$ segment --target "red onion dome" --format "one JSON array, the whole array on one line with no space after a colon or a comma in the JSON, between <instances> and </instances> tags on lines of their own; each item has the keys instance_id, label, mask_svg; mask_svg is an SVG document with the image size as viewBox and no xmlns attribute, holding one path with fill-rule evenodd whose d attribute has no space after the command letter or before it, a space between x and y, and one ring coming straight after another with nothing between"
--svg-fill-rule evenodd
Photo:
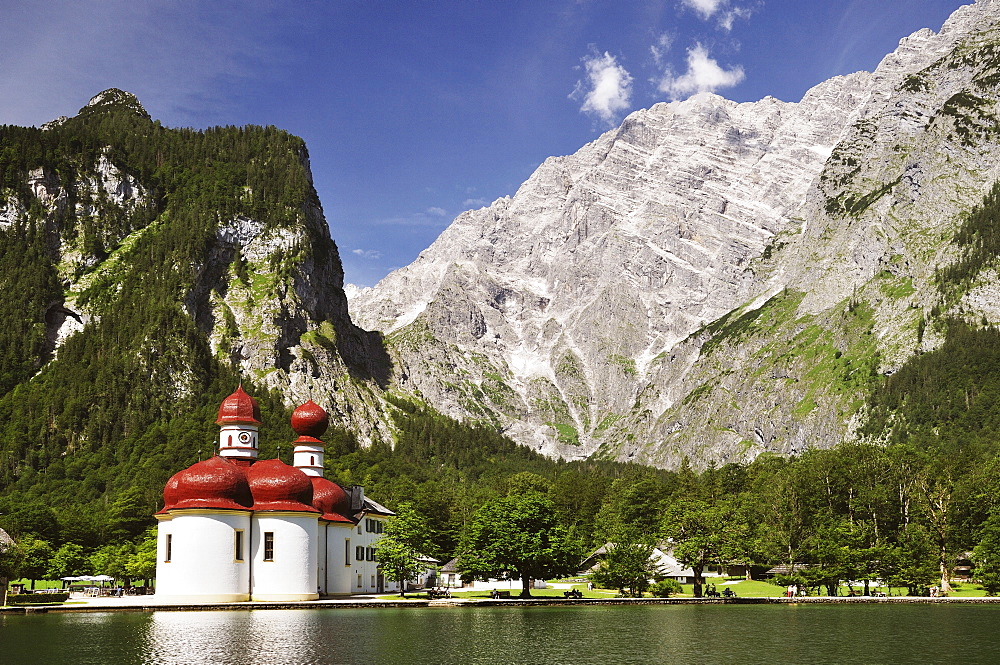
<instances>
[{"instance_id":1,"label":"red onion dome","mask_svg":"<svg viewBox=\"0 0 1000 665\"><path fill-rule=\"evenodd\" d=\"M351 512L351 504L350 497L341 486L325 478L317 476L310 477L313 488L313 498L312 505L322 513L321 519L332 522L338 522L353 523L349 516Z\"/></svg>"},{"instance_id":2,"label":"red onion dome","mask_svg":"<svg viewBox=\"0 0 1000 665\"><path fill-rule=\"evenodd\" d=\"M329 417L327 412L311 399L294 410L291 419L291 425L294 431L302 437L318 440L327 430L329 425Z\"/></svg>"},{"instance_id":3,"label":"red onion dome","mask_svg":"<svg viewBox=\"0 0 1000 665\"><path fill-rule=\"evenodd\" d=\"M164 513L175 505L178 500L178 488L179 482L182 472L178 472L169 478L164 488L163 494L164 506L158 515Z\"/></svg>"},{"instance_id":4,"label":"red onion dome","mask_svg":"<svg viewBox=\"0 0 1000 665\"><path fill-rule=\"evenodd\" d=\"M254 511L276 511L319 512L312 504L313 488L309 477L299 469L288 465L277 459L256 461L247 471L247 478L252 496Z\"/></svg>"},{"instance_id":5,"label":"red onion dome","mask_svg":"<svg viewBox=\"0 0 1000 665\"><path fill-rule=\"evenodd\" d=\"M220 425L227 424L248 424L259 425L261 416L259 405L255 399L246 393L240 384L237 390L225 399L219 407L218 417L216 424Z\"/></svg>"},{"instance_id":6,"label":"red onion dome","mask_svg":"<svg viewBox=\"0 0 1000 665\"><path fill-rule=\"evenodd\" d=\"M249 510L252 506L252 498L244 469L220 457L213 457L207 460L199 462L179 472L169 479L164 490L164 510L199 508L230 510Z\"/></svg>"}]
</instances>

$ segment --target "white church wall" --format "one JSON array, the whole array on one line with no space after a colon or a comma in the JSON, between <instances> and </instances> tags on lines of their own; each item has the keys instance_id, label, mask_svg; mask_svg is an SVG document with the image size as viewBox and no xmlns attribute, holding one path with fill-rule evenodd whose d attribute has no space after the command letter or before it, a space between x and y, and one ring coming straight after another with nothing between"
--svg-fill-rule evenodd
<instances>
[{"instance_id":1,"label":"white church wall","mask_svg":"<svg viewBox=\"0 0 1000 665\"><path fill-rule=\"evenodd\" d=\"M171 519L161 520L158 535L157 585L162 594L156 594L172 602L235 602L248 600L250 596L250 512L217 511L193 509L173 512ZM242 532L242 560L237 559L237 531ZM169 539L169 562L167 557Z\"/></svg>"},{"instance_id":2,"label":"white church wall","mask_svg":"<svg viewBox=\"0 0 1000 665\"><path fill-rule=\"evenodd\" d=\"M327 566L328 562L327 551L327 543L328 529L325 522L317 522L317 546L316 550L317 574L317 585L320 596L328 594Z\"/></svg>"},{"instance_id":3,"label":"white church wall","mask_svg":"<svg viewBox=\"0 0 1000 665\"><path fill-rule=\"evenodd\" d=\"M384 523L380 517L367 516L362 518L358 525L331 523L327 524L326 571L326 594L331 595L390 593L399 589L396 583L381 579L374 550L375 545L382 536L383 527L376 524Z\"/></svg>"},{"instance_id":4,"label":"white church wall","mask_svg":"<svg viewBox=\"0 0 1000 665\"><path fill-rule=\"evenodd\" d=\"M253 559L251 585L253 600L280 601L310 600L318 598L317 562L318 516L313 514L275 512L271 513L258 513L253 516L252 555Z\"/></svg>"},{"instance_id":5,"label":"white church wall","mask_svg":"<svg viewBox=\"0 0 1000 665\"><path fill-rule=\"evenodd\" d=\"M326 578L327 586L326 595L345 595L354 593L355 574L352 566L354 555L353 542L354 525L341 523L328 523L325 528L327 532L326 565Z\"/></svg>"}]
</instances>

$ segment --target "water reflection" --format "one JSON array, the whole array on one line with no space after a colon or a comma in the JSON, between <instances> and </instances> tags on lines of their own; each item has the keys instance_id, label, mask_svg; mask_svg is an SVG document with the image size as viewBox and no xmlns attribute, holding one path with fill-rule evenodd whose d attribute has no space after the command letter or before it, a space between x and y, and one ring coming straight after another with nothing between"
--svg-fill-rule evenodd
<instances>
[{"instance_id":1,"label":"water reflection","mask_svg":"<svg viewBox=\"0 0 1000 665\"><path fill-rule=\"evenodd\" d=\"M337 655L336 637L345 638L325 631L315 611L307 610L257 610L242 612L231 611L215 612L157 612L152 615L147 635L146 656L144 662L157 665L199 665L203 663L215 665L239 664L244 665L309 665L332 662L342 662Z\"/></svg>"},{"instance_id":2,"label":"water reflection","mask_svg":"<svg viewBox=\"0 0 1000 665\"><path fill-rule=\"evenodd\" d=\"M27 615L0 617L0 665L64 664L69 665L363 665L461 665L504 662L519 665L657 664L690 665L737 663L748 665L781 662L802 664L933 663L991 664L997 661L992 649L1000 607L940 605L904 606L799 606L700 606L410 609L332 609Z\"/></svg>"}]
</instances>

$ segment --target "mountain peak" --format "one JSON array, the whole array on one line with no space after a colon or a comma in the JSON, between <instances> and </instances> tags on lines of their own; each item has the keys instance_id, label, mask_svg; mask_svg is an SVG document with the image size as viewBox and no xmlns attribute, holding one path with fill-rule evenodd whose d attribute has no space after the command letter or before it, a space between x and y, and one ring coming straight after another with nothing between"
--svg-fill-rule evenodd
<instances>
[{"instance_id":1,"label":"mountain peak","mask_svg":"<svg viewBox=\"0 0 1000 665\"><path fill-rule=\"evenodd\" d=\"M87 114L95 112L116 109L120 109L128 111L146 119L152 119L134 94L115 88L110 88L99 93L90 99L86 106L80 109L80 114Z\"/></svg>"},{"instance_id":2,"label":"mountain peak","mask_svg":"<svg viewBox=\"0 0 1000 665\"><path fill-rule=\"evenodd\" d=\"M364 328L382 330L401 366L400 383L446 415L499 424L513 440L553 456L629 460L676 468L686 456L695 464L742 462L764 452L793 454L809 447L828 447L856 435L867 395L914 354L932 350L942 337L924 337L941 310L936 263L956 250L926 240L951 237L959 220L999 179L1000 143L990 123L999 104L992 47L1000 40L1000 0L983 0L958 10L939 32L917 30L871 72L858 72L820 82L795 103L770 98L738 104L708 91L631 113L622 124L569 156L547 159L511 198L459 216L415 262L350 298L351 317ZM963 303L995 303L993 284L985 277ZM984 322L1000 321L1000 311L978 305ZM830 358L839 369L817 370L818 357Z\"/></svg>"}]
</instances>

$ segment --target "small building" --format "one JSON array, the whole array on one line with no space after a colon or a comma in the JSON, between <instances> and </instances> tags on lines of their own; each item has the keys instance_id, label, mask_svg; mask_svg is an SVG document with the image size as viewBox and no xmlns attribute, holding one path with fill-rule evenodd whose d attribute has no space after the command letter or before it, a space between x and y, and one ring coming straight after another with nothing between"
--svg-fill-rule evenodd
<instances>
[{"instance_id":1,"label":"small building","mask_svg":"<svg viewBox=\"0 0 1000 665\"><path fill-rule=\"evenodd\" d=\"M433 558L425 555L421 555L417 558L423 568L416 578L407 580L406 585L407 590L414 590L439 586L439 570L440 562Z\"/></svg>"},{"instance_id":2,"label":"small building","mask_svg":"<svg viewBox=\"0 0 1000 665\"><path fill-rule=\"evenodd\" d=\"M458 558L454 558L439 569L439 585L450 588L470 587L475 590L510 589L522 590L523 586L519 578L511 578L505 579L491 578L487 580L473 580L467 579L463 580L461 571L458 567ZM546 582L542 580L530 580L529 589L542 589L547 588Z\"/></svg>"},{"instance_id":3,"label":"small building","mask_svg":"<svg viewBox=\"0 0 1000 665\"><path fill-rule=\"evenodd\" d=\"M172 602L304 601L329 596L397 591L397 585L385 581L379 570L374 547L383 532L384 520L395 513L364 495L363 487L345 488L323 477L324 445L320 438L328 427L328 413L311 400L294 410L291 423L298 436L293 445L293 466L276 459L258 460L260 412L257 402L240 387L220 405L216 423L220 428L218 454L177 473L165 483L163 509L158 512L157 596Z\"/></svg>"},{"instance_id":4,"label":"small building","mask_svg":"<svg viewBox=\"0 0 1000 665\"><path fill-rule=\"evenodd\" d=\"M659 544L651 549L650 560L654 567L658 572L657 579L674 579L683 584L694 583L694 571L689 567L685 567L672 555L672 550ZM596 550L581 563L580 569L581 573L593 572L598 566L612 544L609 542Z\"/></svg>"},{"instance_id":5,"label":"small building","mask_svg":"<svg viewBox=\"0 0 1000 665\"><path fill-rule=\"evenodd\" d=\"M438 585L450 588L457 588L462 587L464 583L461 577L461 571L457 568L458 560L456 556L439 569L439 576Z\"/></svg>"},{"instance_id":6,"label":"small building","mask_svg":"<svg viewBox=\"0 0 1000 665\"><path fill-rule=\"evenodd\" d=\"M764 578L769 579L780 575L783 576L793 575L800 571L809 568L811 564L801 563L795 563L793 564L780 564L770 568L764 572Z\"/></svg>"},{"instance_id":7,"label":"small building","mask_svg":"<svg viewBox=\"0 0 1000 665\"><path fill-rule=\"evenodd\" d=\"M963 552L956 557L955 564L952 569L951 577L952 581L963 582L968 582L973 579L975 567L972 557L972 552Z\"/></svg>"}]
</instances>

